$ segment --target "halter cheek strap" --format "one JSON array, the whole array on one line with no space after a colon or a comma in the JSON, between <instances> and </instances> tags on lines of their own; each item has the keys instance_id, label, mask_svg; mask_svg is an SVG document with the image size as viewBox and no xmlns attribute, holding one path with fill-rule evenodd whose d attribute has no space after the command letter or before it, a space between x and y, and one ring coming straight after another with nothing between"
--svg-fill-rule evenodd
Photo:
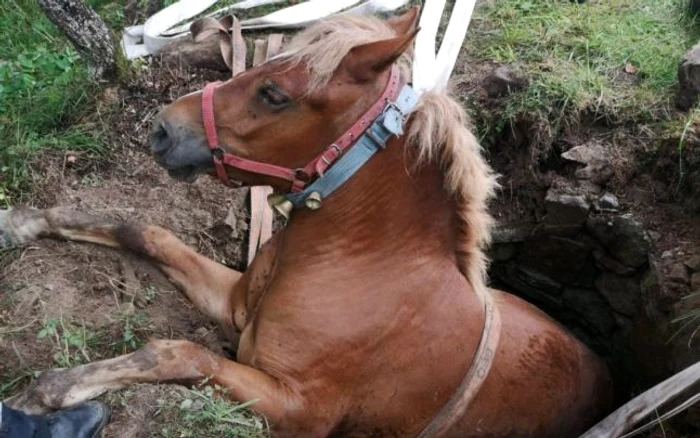
<instances>
[{"instance_id":1,"label":"halter cheek strap","mask_svg":"<svg viewBox=\"0 0 700 438\"><path fill-rule=\"evenodd\" d=\"M213 101L214 91L222 82L213 82L206 85L203 91L202 100L202 114L203 124L209 148L212 150L213 159L217 175L221 182L228 186L233 186L227 174L225 167L226 165L250 172L267 175L290 181L294 181L297 177L295 171L290 169L266 163L259 162L242 158L227 152L220 146L215 124L214 109Z\"/></svg>"},{"instance_id":2,"label":"halter cheek strap","mask_svg":"<svg viewBox=\"0 0 700 438\"><path fill-rule=\"evenodd\" d=\"M352 126L318 156L301 169L292 169L247 159L232 154L224 150L220 145L216 127L214 111L214 91L222 82L213 82L206 85L203 91L201 102L202 118L208 145L212 152L214 165L218 178L227 186L235 186L231 182L226 171L226 165L235 168L253 173L270 176L291 182L291 193L301 193L312 179L322 177L327 170L343 155L345 151L358 142L376 120L387 112L387 108L392 105L399 93L400 87L400 74L398 68L394 65L384 90L379 98Z\"/></svg>"},{"instance_id":3,"label":"halter cheek strap","mask_svg":"<svg viewBox=\"0 0 700 438\"><path fill-rule=\"evenodd\" d=\"M376 119L372 121L370 126L349 151L345 154L324 174L317 179L301 192L287 194L285 198L297 208L304 206L314 209L319 207L321 201L335 191L353 176L376 153L384 149L391 136L399 136L403 134L403 126L408 115L418 102L418 95L410 86L405 85L395 102L385 103L385 109Z\"/></svg>"}]
</instances>

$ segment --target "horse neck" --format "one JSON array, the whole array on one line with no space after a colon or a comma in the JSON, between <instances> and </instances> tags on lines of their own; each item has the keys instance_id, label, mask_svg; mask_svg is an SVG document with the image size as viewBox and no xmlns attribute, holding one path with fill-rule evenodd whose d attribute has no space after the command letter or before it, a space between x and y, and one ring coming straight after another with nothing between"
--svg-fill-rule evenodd
<instances>
[{"instance_id":1,"label":"horse neck","mask_svg":"<svg viewBox=\"0 0 700 438\"><path fill-rule=\"evenodd\" d=\"M443 176L437 164L429 163L413 170L412 151L407 150L405 138L394 138L345 184L328 198L318 211L301 210L295 211L285 232L282 257L286 251L293 257L292 263L314 263L332 259L376 261L389 255L395 262L404 255L406 260L437 258L454 262L457 238L456 205L443 188Z\"/></svg>"}]
</instances>

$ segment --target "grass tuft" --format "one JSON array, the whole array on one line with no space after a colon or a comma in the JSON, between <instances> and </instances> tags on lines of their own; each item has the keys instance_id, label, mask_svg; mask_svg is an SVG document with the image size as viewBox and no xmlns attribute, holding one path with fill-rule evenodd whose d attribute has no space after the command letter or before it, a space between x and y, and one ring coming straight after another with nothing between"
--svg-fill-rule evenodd
<instances>
[{"instance_id":1,"label":"grass tuft","mask_svg":"<svg viewBox=\"0 0 700 438\"><path fill-rule=\"evenodd\" d=\"M580 5L562 0L492 0L477 9L466 44L472 59L509 64L529 79L529 87L508 97L502 117L510 123L523 114L537 114L545 121L575 121L583 115L590 116L596 121L608 124L631 123L648 123L671 118L679 57L700 39L700 27L694 18L689 16L684 0L592 0Z\"/></svg>"},{"instance_id":2,"label":"grass tuft","mask_svg":"<svg viewBox=\"0 0 700 438\"><path fill-rule=\"evenodd\" d=\"M180 401L179 408L169 405L161 406L162 409L178 409L180 413L178 422L163 427L160 431L162 437L194 437L209 436L237 438L261 438L269 436L267 424L264 419L254 414L248 409L255 401L237 404L229 401L219 395L225 394L226 389L217 385L211 386L207 385L200 389L193 389L189 391L189 396Z\"/></svg>"},{"instance_id":3,"label":"grass tuft","mask_svg":"<svg viewBox=\"0 0 700 438\"><path fill-rule=\"evenodd\" d=\"M39 152L46 149L68 149L98 152L103 148L94 126L77 123L85 115L93 112L98 86L89 79L87 69L78 55L57 29L45 16L34 0L8 0L0 3L0 27L3 31L3 43L0 47L0 142L3 146L0 150L0 208L19 201L23 190L27 188L29 165Z\"/></svg>"}]
</instances>

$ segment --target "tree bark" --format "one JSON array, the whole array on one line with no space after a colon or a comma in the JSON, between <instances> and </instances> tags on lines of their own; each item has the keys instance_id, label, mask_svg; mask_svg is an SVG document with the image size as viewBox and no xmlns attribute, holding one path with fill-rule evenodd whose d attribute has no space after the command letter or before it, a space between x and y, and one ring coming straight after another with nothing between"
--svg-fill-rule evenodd
<instances>
[{"instance_id":1,"label":"tree bark","mask_svg":"<svg viewBox=\"0 0 700 438\"><path fill-rule=\"evenodd\" d=\"M103 79L111 79L117 76L118 70L116 48L109 28L97 13L79 0L39 0L39 4L47 16L69 39L86 62L93 76Z\"/></svg>"}]
</instances>

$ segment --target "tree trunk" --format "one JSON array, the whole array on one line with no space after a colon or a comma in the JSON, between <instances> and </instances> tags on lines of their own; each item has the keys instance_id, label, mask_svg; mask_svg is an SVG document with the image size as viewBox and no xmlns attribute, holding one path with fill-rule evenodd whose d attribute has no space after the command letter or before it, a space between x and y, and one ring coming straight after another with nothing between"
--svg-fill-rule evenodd
<instances>
[{"instance_id":1,"label":"tree trunk","mask_svg":"<svg viewBox=\"0 0 700 438\"><path fill-rule=\"evenodd\" d=\"M110 79L115 78L118 72L116 48L109 28L96 12L78 0L39 0L39 4L49 19L62 30L85 60L93 76L103 79Z\"/></svg>"}]
</instances>

